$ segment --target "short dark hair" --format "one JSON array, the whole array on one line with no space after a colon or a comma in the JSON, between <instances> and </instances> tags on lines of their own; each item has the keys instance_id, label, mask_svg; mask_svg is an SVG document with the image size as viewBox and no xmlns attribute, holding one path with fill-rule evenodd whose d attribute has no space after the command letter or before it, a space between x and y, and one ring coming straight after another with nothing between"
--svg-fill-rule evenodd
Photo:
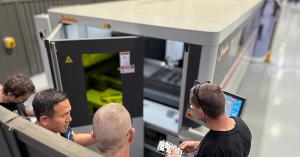
<instances>
[{"instance_id":1,"label":"short dark hair","mask_svg":"<svg viewBox=\"0 0 300 157\"><path fill-rule=\"evenodd\" d=\"M45 90L40 92L36 94L33 100L32 104L35 115L38 121L39 121L39 118L44 115L50 117L52 117L54 113L54 106L68 98L67 97L66 94L60 90L52 88L49 89Z\"/></svg>"},{"instance_id":2,"label":"short dark hair","mask_svg":"<svg viewBox=\"0 0 300 157\"><path fill-rule=\"evenodd\" d=\"M191 102L197 106L197 107L201 107L204 113L210 117L215 119L217 118L225 112L225 98L224 94L222 90L218 85L209 83L205 83L201 84L197 84L191 89L190 94L192 94L191 97Z\"/></svg>"},{"instance_id":3,"label":"short dark hair","mask_svg":"<svg viewBox=\"0 0 300 157\"><path fill-rule=\"evenodd\" d=\"M16 74L10 78L4 83L3 90L4 94L12 93L15 97L23 96L24 95L29 93L31 94L35 93L35 87L32 81L26 76L22 74Z\"/></svg>"}]
</instances>

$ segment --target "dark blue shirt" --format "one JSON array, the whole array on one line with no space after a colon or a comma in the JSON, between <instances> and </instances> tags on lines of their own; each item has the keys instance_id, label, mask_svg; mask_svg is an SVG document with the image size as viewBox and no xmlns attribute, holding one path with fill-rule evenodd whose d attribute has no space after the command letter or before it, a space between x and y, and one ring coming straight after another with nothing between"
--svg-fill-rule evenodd
<instances>
[{"instance_id":1,"label":"dark blue shirt","mask_svg":"<svg viewBox=\"0 0 300 157\"><path fill-rule=\"evenodd\" d=\"M72 127L68 127L67 131L63 133L61 133L61 137L62 136L69 140L74 141L73 135L72 132L73 132L71 128Z\"/></svg>"}]
</instances>

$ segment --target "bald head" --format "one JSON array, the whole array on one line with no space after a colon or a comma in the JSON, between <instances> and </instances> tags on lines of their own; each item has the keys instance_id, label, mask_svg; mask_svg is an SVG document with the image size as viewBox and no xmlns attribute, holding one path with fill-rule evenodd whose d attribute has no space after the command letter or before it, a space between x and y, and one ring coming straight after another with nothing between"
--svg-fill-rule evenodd
<instances>
[{"instance_id":1,"label":"bald head","mask_svg":"<svg viewBox=\"0 0 300 157\"><path fill-rule=\"evenodd\" d=\"M121 105L112 103L107 105L106 105L97 110L97 111L94 116L93 121L93 133L95 138L97 142L96 144L99 149L102 153L110 152L114 152L121 148L128 140L129 132L129 131L131 127L131 120L129 112Z\"/></svg>"}]
</instances>

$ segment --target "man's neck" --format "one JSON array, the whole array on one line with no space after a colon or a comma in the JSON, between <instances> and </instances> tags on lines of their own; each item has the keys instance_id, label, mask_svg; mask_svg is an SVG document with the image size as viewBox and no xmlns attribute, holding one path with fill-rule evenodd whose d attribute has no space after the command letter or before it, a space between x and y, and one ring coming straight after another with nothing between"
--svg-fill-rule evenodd
<instances>
[{"instance_id":1,"label":"man's neck","mask_svg":"<svg viewBox=\"0 0 300 157\"><path fill-rule=\"evenodd\" d=\"M228 117L228 116L224 114L219 117L220 118L215 119L209 118L207 121L208 126L211 130L218 131L227 131L231 130L235 127L235 123L234 119Z\"/></svg>"},{"instance_id":2,"label":"man's neck","mask_svg":"<svg viewBox=\"0 0 300 157\"><path fill-rule=\"evenodd\" d=\"M126 144L122 146L123 147L118 150L117 151L117 152L112 153L106 152L108 153L102 154L106 157L129 157L129 146Z\"/></svg>"}]
</instances>

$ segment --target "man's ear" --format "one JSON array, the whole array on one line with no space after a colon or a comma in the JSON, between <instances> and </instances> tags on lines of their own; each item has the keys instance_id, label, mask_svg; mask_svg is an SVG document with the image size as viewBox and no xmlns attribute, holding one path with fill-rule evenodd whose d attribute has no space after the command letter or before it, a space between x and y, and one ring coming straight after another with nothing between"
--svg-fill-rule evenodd
<instances>
[{"instance_id":1,"label":"man's ear","mask_svg":"<svg viewBox=\"0 0 300 157\"><path fill-rule=\"evenodd\" d=\"M195 107L195 109L198 114L200 118L204 118L205 115L204 112L201 107Z\"/></svg>"},{"instance_id":2,"label":"man's ear","mask_svg":"<svg viewBox=\"0 0 300 157\"><path fill-rule=\"evenodd\" d=\"M129 134L129 143L132 144L134 139L135 133L135 129L133 128L131 128Z\"/></svg>"},{"instance_id":3,"label":"man's ear","mask_svg":"<svg viewBox=\"0 0 300 157\"><path fill-rule=\"evenodd\" d=\"M194 111L195 109L197 113L198 112L200 114L202 114L203 111L202 110L200 107L193 107Z\"/></svg>"},{"instance_id":4,"label":"man's ear","mask_svg":"<svg viewBox=\"0 0 300 157\"><path fill-rule=\"evenodd\" d=\"M205 120L207 116L203 110L201 108L202 116Z\"/></svg>"},{"instance_id":5,"label":"man's ear","mask_svg":"<svg viewBox=\"0 0 300 157\"><path fill-rule=\"evenodd\" d=\"M40 126L41 124L44 128L45 127L48 125L49 117L45 116L41 116L39 119Z\"/></svg>"}]
</instances>

